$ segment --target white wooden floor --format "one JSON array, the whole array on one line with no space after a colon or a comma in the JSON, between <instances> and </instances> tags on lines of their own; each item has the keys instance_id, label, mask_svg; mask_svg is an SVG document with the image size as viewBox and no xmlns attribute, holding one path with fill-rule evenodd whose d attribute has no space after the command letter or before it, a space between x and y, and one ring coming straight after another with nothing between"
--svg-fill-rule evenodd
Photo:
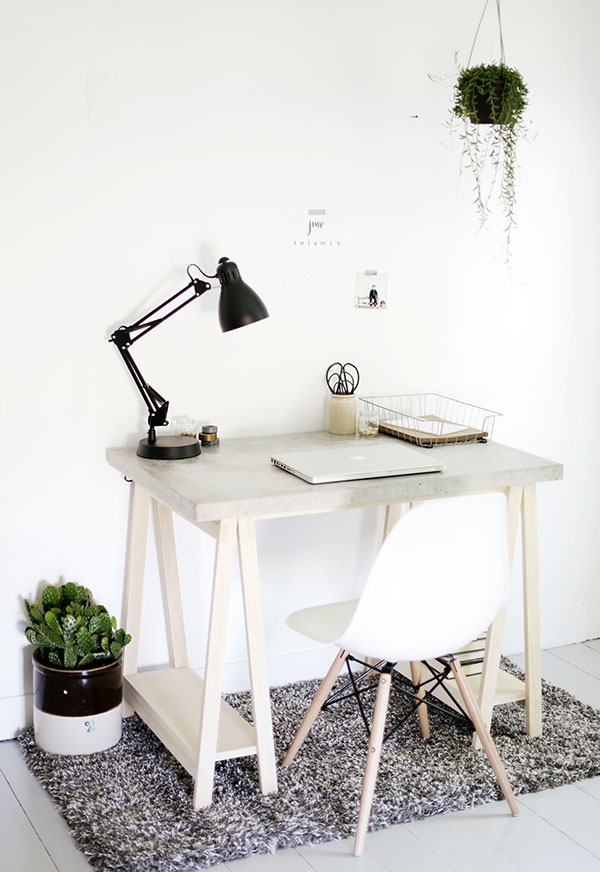
<instances>
[{"instance_id":1,"label":"white wooden floor","mask_svg":"<svg viewBox=\"0 0 600 872\"><path fill-rule=\"evenodd\" d=\"M582 872L600 872L600 781L600 777L518 798L522 814L512 819L503 802L483 806L478 809L443 815L369 834L365 852L361 858L352 857L350 840L313 847L278 851L275 855L255 856L212 868L217 872L380 872L446 872L450 870L483 870L487 872L568 872L572 869ZM66 825L55 811L49 798L23 764L16 741L0 742L0 841L3 869L14 872L88 872L91 868L71 842ZM543 674L547 680L570 691L580 699L600 709L600 640L544 651Z\"/></svg>"}]
</instances>

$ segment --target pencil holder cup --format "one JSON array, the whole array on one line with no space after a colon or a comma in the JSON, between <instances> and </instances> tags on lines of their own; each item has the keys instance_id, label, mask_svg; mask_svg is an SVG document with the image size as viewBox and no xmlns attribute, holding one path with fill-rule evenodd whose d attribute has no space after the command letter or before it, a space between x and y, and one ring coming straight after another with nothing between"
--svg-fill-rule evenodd
<instances>
[{"instance_id":1,"label":"pencil holder cup","mask_svg":"<svg viewBox=\"0 0 600 872\"><path fill-rule=\"evenodd\" d=\"M356 431L356 398L354 394L333 394L330 396L329 417L329 432L338 435L353 435Z\"/></svg>"}]
</instances>

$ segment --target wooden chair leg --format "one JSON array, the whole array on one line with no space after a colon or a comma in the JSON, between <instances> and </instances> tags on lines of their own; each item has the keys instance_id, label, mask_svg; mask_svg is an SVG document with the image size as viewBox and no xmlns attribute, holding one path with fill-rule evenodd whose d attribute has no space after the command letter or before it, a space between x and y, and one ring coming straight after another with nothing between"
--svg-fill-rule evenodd
<instances>
[{"instance_id":1,"label":"wooden chair leg","mask_svg":"<svg viewBox=\"0 0 600 872\"><path fill-rule=\"evenodd\" d=\"M426 694L424 688L419 688L422 678L422 667L420 662L410 661L410 667L412 682L417 698L424 699ZM425 702L421 702L417 708L421 735L423 739L430 739L430 731L427 706Z\"/></svg>"},{"instance_id":2,"label":"wooden chair leg","mask_svg":"<svg viewBox=\"0 0 600 872\"><path fill-rule=\"evenodd\" d=\"M503 794L514 817L519 814L519 809L511 786L506 775L505 770L494 743L488 730L475 700L470 690L460 663L457 659L451 659L450 664L456 683L490 764L495 774Z\"/></svg>"},{"instance_id":3,"label":"wooden chair leg","mask_svg":"<svg viewBox=\"0 0 600 872\"><path fill-rule=\"evenodd\" d=\"M284 767L288 767L293 761L316 719L323 705L330 693L349 652L341 649L336 656L327 674L323 680L308 709L281 764Z\"/></svg>"},{"instance_id":4,"label":"wooden chair leg","mask_svg":"<svg viewBox=\"0 0 600 872\"><path fill-rule=\"evenodd\" d=\"M360 856L363 850L368 826L380 758L388 706L391 683L391 675L383 672L380 676L369 741L368 752L363 781L359 813L355 836L353 852L355 856Z\"/></svg>"}]
</instances>

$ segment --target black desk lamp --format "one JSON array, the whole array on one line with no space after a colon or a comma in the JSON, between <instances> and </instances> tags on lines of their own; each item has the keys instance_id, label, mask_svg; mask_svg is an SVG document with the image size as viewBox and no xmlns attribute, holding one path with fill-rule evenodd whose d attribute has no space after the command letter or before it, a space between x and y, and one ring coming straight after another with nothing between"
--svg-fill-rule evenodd
<instances>
[{"instance_id":1,"label":"black desk lamp","mask_svg":"<svg viewBox=\"0 0 600 872\"><path fill-rule=\"evenodd\" d=\"M188 265L187 271L190 283L131 325L119 327L110 337L110 341L115 343L148 409L148 437L139 441L136 454L146 458L170 460L194 457L201 453L200 444L194 436L156 436L156 427L168 425L167 417L169 402L146 382L128 350L135 342L195 299L211 289L211 284L191 276L190 269L194 267L207 278L218 278L221 288L218 311L221 330L227 332L269 317L269 313L260 298L241 278L237 265L224 256L219 261L215 276L208 276L195 264ZM165 314L153 317L183 294L191 290L191 296L173 307Z\"/></svg>"}]
</instances>

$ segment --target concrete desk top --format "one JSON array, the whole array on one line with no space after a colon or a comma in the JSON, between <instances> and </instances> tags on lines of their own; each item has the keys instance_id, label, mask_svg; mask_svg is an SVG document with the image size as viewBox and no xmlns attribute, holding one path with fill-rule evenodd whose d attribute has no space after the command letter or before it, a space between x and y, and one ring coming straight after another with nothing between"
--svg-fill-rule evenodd
<instances>
[{"instance_id":1,"label":"concrete desk top","mask_svg":"<svg viewBox=\"0 0 600 872\"><path fill-rule=\"evenodd\" d=\"M189 521L199 523L231 517L277 517L372 505L377 505L562 479L563 471L561 464L495 442L416 448L428 460L433 456L445 464L444 472L312 485L270 463L271 453L362 442L361 437L335 436L325 431L223 440L217 448L204 450L197 458L173 461L149 460L137 456L134 448L108 448L106 456L109 464L144 488L155 498ZM380 439L392 439L381 434Z\"/></svg>"}]
</instances>

